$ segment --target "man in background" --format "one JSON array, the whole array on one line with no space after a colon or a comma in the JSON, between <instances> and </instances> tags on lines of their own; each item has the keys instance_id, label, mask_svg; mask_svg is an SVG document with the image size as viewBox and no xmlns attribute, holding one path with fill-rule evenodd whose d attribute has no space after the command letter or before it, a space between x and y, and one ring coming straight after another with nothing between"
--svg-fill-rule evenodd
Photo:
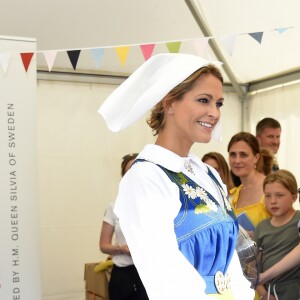
<instances>
[{"instance_id":1,"label":"man in background","mask_svg":"<svg viewBox=\"0 0 300 300\"><path fill-rule=\"evenodd\" d=\"M258 141L261 148L267 148L271 150L273 152L275 160L272 170L275 171L279 169L279 167L276 159L276 155L280 146L281 129L281 125L280 124L277 120L269 117L267 117L258 122L256 126L256 137Z\"/></svg>"}]
</instances>

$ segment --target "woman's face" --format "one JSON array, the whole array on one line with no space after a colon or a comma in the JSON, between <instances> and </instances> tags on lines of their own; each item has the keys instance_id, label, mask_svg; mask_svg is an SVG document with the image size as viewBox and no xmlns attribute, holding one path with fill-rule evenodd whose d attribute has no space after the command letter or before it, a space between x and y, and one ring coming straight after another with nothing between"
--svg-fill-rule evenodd
<instances>
[{"instance_id":1,"label":"woman's face","mask_svg":"<svg viewBox=\"0 0 300 300\"><path fill-rule=\"evenodd\" d=\"M210 141L212 132L220 117L220 108L223 104L224 98L223 100L222 82L214 76L210 74L199 77L190 91L186 92L181 100L172 102L166 111L167 119L166 121L168 129L168 135L189 147L196 142L206 143Z\"/></svg>"},{"instance_id":2,"label":"woman's face","mask_svg":"<svg viewBox=\"0 0 300 300\"><path fill-rule=\"evenodd\" d=\"M245 177L249 175L254 169L259 157L259 154L254 155L252 150L251 148L246 142L242 141L238 141L231 146L229 150L229 161L230 167L235 176L241 177Z\"/></svg>"}]
</instances>

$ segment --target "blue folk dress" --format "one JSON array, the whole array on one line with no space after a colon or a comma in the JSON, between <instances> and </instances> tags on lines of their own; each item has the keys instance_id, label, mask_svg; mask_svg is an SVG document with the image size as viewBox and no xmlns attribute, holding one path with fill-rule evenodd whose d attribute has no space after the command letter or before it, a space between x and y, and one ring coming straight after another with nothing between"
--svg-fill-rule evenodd
<instances>
[{"instance_id":1,"label":"blue folk dress","mask_svg":"<svg viewBox=\"0 0 300 300\"><path fill-rule=\"evenodd\" d=\"M235 249L238 233L238 223L229 203L226 198L224 190L208 167L208 173L222 196L224 204L224 207L208 192L183 173L176 173L158 165L178 187L180 192L181 209L174 222L174 226L178 244L181 252L194 267L204 280L206 284L205 294L221 294L225 291L230 288L230 282L226 277L226 273ZM226 281L218 282L217 274L225 277Z\"/></svg>"}]
</instances>

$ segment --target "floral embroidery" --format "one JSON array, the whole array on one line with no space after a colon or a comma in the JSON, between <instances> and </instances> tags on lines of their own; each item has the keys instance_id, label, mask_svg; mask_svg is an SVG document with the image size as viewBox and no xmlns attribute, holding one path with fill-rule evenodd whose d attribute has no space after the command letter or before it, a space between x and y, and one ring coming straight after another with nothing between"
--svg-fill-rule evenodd
<instances>
[{"instance_id":1,"label":"floral embroidery","mask_svg":"<svg viewBox=\"0 0 300 300\"><path fill-rule=\"evenodd\" d=\"M209 198L206 191L202 188L198 186L196 189L191 186L187 184L183 184L182 186L185 193L189 198L194 199L199 198L205 203L201 203L196 206L195 211L196 214L205 213L211 211L215 211L215 213L218 209L217 205Z\"/></svg>"},{"instance_id":2,"label":"floral embroidery","mask_svg":"<svg viewBox=\"0 0 300 300\"><path fill-rule=\"evenodd\" d=\"M226 197L224 197L224 201L227 209L228 211L232 211L232 208L230 203Z\"/></svg>"},{"instance_id":3,"label":"floral embroidery","mask_svg":"<svg viewBox=\"0 0 300 300\"><path fill-rule=\"evenodd\" d=\"M232 211L232 209L231 205L226 196L225 192L223 188L220 188L221 193L224 200L225 205L227 210L230 211Z\"/></svg>"},{"instance_id":4,"label":"floral embroidery","mask_svg":"<svg viewBox=\"0 0 300 300\"><path fill-rule=\"evenodd\" d=\"M189 198L193 199L197 198L198 194L197 196L196 190L193 187L188 185L189 184L183 184L182 187L183 187L183 191L184 191L186 195L188 195Z\"/></svg>"},{"instance_id":5,"label":"floral embroidery","mask_svg":"<svg viewBox=\"0 0 300 300\"><path fill-rule=\"evenodd\" d=\"M204 204L200 204L196 206L194 212L195 210L195 214L206 213L210 211L209 207Z\"/></svg>"}]
</instances>

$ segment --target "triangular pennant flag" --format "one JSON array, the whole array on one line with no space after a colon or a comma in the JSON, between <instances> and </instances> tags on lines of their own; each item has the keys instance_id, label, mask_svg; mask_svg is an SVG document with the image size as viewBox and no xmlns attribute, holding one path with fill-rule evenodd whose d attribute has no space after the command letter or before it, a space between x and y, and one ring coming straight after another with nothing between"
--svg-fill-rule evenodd
<instances>
[{"instance_id":1,"label":"triangular pennant flag","mask_svg":"<svg viewBox=\"0 0 300 300\"><path fill-rule=\"evenodd\" d=\"M233 55L233 52L236 40L236 35L233 35L229 36L224 36L220 37L220 40L225 49L226 49L227 53L231 56Z\"/></svg>"},{"instance_id":2,"label":"triangular pennant flag","mask_svg":"<svg viewBox=\"0 0 300 300\"><path fill-rule=\"evenodd\" d=\"M121 63L121 65L124 65L126 61L129 50L129 46L121 46L123 47L119 47L115 48L116 51L119 59Z\"/></svg>"},{"instance_id":3,"label":"triangular pennant flag","mask_svg":"<svg viewBox=\"0 0 300 300\"><path fill-rule=\"evenodd\" d=\"M98 68L100 67L100 63L104 53L104 48L94 48L96 49L92 49L92 53L96 64L97 69Z\"/></svg>"},{"instance_id":4,"label":"triangular pennant flag","mask_svg":"<svg viewBox=\"0 0 300 300\"><path fill-rule=\"evenodd\" d=\"M45 59L47 63L49 72L51 71L57 54L57 51L55 50L48 50L43 52Z\"/></svg>"},{"instance_id":5,"label":"triangular pennant flag","mask_svg":"<svg viewBox=\"0 0 300 300\"><path fill-rule=\"evenodd\" d=\"M27 72L29 66L32 59L34 53L32 52L28 53L20 53L23 64L26 71Z\"/></svg>"},{"instance_id":6,"label":"triangular pennant flag","mask_svg":"<svg viewBox=\"0 0 300 300\"><path fill-rule=\"evenodd\" d=\"M167 42L166 45L170 53L178 53L180 49L181 44L180 40L179 42Z\"/></svg>"},{"instance_id":7,"label":"triangular pennant flag","mask_svg":"<svg viewBox=\"0 0 300 300\"><path fill-rule=\"evenodd\" d=\"M277 32L281 34L282 33L288 30L290 28L287 27L285 28L280 28L276 29Z\"/></svg>"},{"instance_id":8,"label":"triangular pennant flag","mask_svg":"<svg viewBox=\"0 0 300 300\"><path fill-rule=\"evenodd\" d=\"M260 44L261 44L262 39L263 35L263 32L256 32L252 33L247 33Z\"/></svg>"},{"instance_id":9,"label":"triangular pennant flag","mask_svg":"<svg viewBox=\"0 0 300 300\"><path fill-rule=\"evenodd\" d=\"M8 67L9 61L10 63L11 54L9 53L0 53L0 63L4 72L5 74L6 72Z\"/></svg>"},{"instance_id":10,"label":"triangular pennant flag","mask_svg":"<svg viewBox=\"0 0 300 300\"><path fill-rule=\"evenodd\" d=\"M152 55L155 45L156 44L143 44L145 45L140 45L141 50L143 54L145 61L149 59Z\"/></svg>"},{"instance_id":11,"label":"triangular pennant flag","mask_svg":"<svg viewBox=\"0 0 300 300\"><path fill-rule=\"evenodd\" d=\"M208 46L208 44L209 38L207 37L203 38L194 40L194 43L195 49L197 53L200 57L204 57L203 56Z\"/></svg>"},{"instance_id":12,"label":"triangular pennant flag","mask_svg":"<svg viewBox=\"0 0 300 300\"><path fill-rule=\"evenodd\" d=\"M69 57L69 58L74 70L76 70L76 68L79 57L81 50L71 50L67 51L67 53Z\"/></svg>"}]
</instances>

